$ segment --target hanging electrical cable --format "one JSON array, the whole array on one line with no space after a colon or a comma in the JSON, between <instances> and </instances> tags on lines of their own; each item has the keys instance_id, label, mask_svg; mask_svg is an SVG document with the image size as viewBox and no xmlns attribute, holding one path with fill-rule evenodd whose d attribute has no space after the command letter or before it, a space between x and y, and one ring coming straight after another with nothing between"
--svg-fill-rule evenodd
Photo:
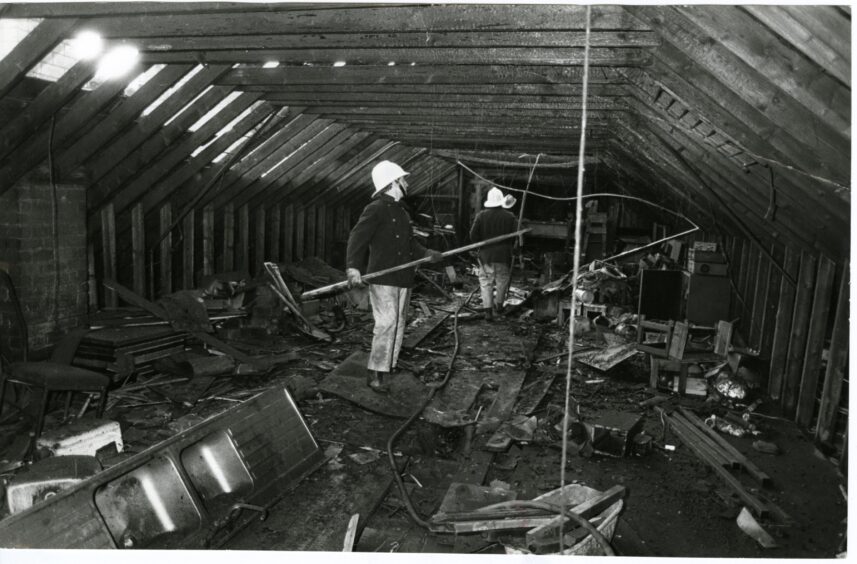
<instances>
[{"instance_id":1,"label":"hanging electrical cable","mask_svg":"<svg viewBox=\"0 0 857 564\"><path fill-rule=\"evenodd\" d=\"M516 230L520 231L523 220L523 216L524 212L527 194L528 194L530 185L540 158L542 153L538 153L536 157L535 161L530 171L526 187L523 193L521 204L518 217ZM522 265L522 255L523 239L523 235L518 237L518 245L519 261Z\"/></svg>"},{"instance_id":2,"label":"hanging electrical cable","mask_svg":"<svg viewBox=\"0 0 857 564\"><path fill-rule=\"evenodd\" d=\"M560 474L560 492L565 492L568 445L568 432L572 400L571 391L572 374L574 363L573 357L574 345L574 312L576 307L577 281L580 268L583 184L585 141L587 110L587 99L589 64L591 6L586 7L586 22L581 109L581 119L577 179L577 196L575 208L575 229L571 299L569 321L568 352L564 404ZM560 520L559 533L559 553L563 552L564 520ZM560 495L560 515L566 515L566 501L564 495ZM574 401L575 412L579 417L579 405Z\"/></svg>"}]
</instances>

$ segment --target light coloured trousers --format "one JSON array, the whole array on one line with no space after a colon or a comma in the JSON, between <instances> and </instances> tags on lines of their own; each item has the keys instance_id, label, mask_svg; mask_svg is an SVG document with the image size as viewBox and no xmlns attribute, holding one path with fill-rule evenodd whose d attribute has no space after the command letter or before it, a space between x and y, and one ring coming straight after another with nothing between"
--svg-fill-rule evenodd
<instances>
[{"instance_id":1,"label":"light coloured trousers","mask_svg":"<svg viewBox=\"0 0 857 564\"><path fill-rule=\"evenodd\" d=\"M491 308L496 303L499 308L503 306L510 283L511 270L509 264L503 263L480 263L478 275L480 286L483 308ZM496 287L496 302L494 295Z\"/></svg>"},{"instance_id":2,"label":"light coloured trousers","mask_svg":"<svg viewBox=\"0 0 857 564\"><path fill-rule=\"evenodd\" d=\"M373 313L374 321L373 339L367 368L374 371L389 372L396 367L405 331L410 294L410 289L384 285L369 284L369 295Z\"/></svg>"}]
</instances>

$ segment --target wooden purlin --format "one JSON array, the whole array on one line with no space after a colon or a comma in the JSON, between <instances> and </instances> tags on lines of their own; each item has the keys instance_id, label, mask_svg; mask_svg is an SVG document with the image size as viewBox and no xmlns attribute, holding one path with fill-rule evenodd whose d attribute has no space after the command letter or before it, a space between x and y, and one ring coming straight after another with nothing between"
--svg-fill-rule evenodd
<instances>
[{"instance_id":1,"label":"wooden purlin","mask_svg":"<svg viewBox=\"0 0 857 564\"><path fill-rule=\"evenodd\" d=\"M710 46L699 40L707 35L674 8L660 7L627 6L626 9L645 22L658 29L665 42L655 53L656 59L668 51L666 44L672 44L681 51L683 56L693 61L694 69L693 78L700 89L705 87L699 80L699 76L709 75L719 83L719 89L732 92L767 123L756 130L769 131L772 141L783 137L797 139L805 158L798 162L809 161L813 158L819 159L822 163L835 166L833 173L834 179L847 182L848 174L845 169L850 148L848 140L828 126L809 119L807 110L787 94L762 77L759 71L741 60L712 38ZM808 131L812 131L816 142L810 145L802 141ZM709 94L716 95L716 90L708 90ZM730 104L729 111L733 114L735 110ZM831 154L839 157L835 159L828 158Z\"/></svg>"},{"instance_id":2,"label":"wooden purlin","mask_svg":"<svg viewBox=\"0 0 857 564\"><path fill-rule=\"evenodd\" d=\"M264 97L273 103L291 103L309 106L307 111L317 112L316 107L334 108L343 107L419 108L473 108L487 110L497 110L505 108L536 109L553 109L581 110L582 97L578 95L567 96L466 94L426 93L413 94L401 93L396 90L384 92L337 94L331 93L292 92L285 90L281 92L267 92ZM600 111L619 111L626 110L621 97L612 95L608 97L589 95L587 99L587 110Z\"/></svg>"},{"instance_id":3,"label":"wooden purlin","mask_svg":"<svg viewBox=\"0 0 857 564\"><path fill-rule=\"evenodd\" d=\"M497 65L446 66L442 65L390 66L386 65L332 67L301 66L269 68L234 68L219 80L222 85L265 84L285 86L312 85L323 85L343 87L358 85L383 85L387 86L416 85L540 84L544 85L559 84L579 84L582 80L581 67L563 67L551 66L535 68L531 66ZM591 79L592 84L621 84L625 81L616 68L602 68L601 77L596 73Z\"/></svg>"},{"instance_id":4,"label":"wooden purlin","mask_svg":"<svg viewBox=\"0 0 857 564\"><path fill-rule=\"evenodd\" d=\"M41 22L8 53L0 59L0 99L6 96L24 77L29 70L39 62L74 30L78 22L73 19L46 20ZM0 16L5 18L12 17L5 14Z\"/></svg>"},{"instance_id":5,"label":"wooden purlin","mask_svg":"<svg viewBox=\"0 0 857 564\"><path fill-rule=\"evenodd\" d=\"M238 18L214 14L186 15L176 14L148 15L145 26L138 25L134 18L118 17L100 17L94 21L106 37L144 37L250 35L278 34L285 30L298 34L333 33L382 33L463 31L468 32L477 29L520 31L534 30L581 31L586 29L585 7L578 5L536 5L526 5L525 11L514 5L447 5L344 7L334 10L276 11L245 9ZM597 30L647 31L651 28L632 17L619 6L602 5L592 7L591 28Z\"/></svg>"},{"instance_id":6,"label":"wooden purlin","mask_svg":"<svg viewBox=\"0 0 857 564\"><path fill-rule=\"evenodd\" d=\"M338 33L332 34L279 32L275 34L254 34L189 37L175 36L145 37L137 43L141 51L173 53L187 51L192 52L231 49L254 50L321 49L327 50L378 49L392 50L413 48L432 49L499 48L580 48L586 45L586 31L513 31L469 30L452 32L432 31L428 42L424 31L375 34ZM590 34L589 43L594 48L632 48L657 47L661 42L656 32L635 30L627 31L597 30Z\"/></svg>"},{"instance_id":7,"label":"wooden purlin","mask_svg":"<svg viewBox=\"0 0 857 564\"><path fill-rule=\"evenodd\" d=\"M531 66L580 66L584 64L585 50L579 47L553 48L527 47L523 48L446 48L440 54L431 46L419 48L364 49L359 47L336 49L266 49L262 50L228 49L202 51L206 61L213 63L238 64L256 64L268 58L289 65L300 65L307 62L317 65L328 65L344 60L353 65L385 65L390 61L403 61L420 65L436 64L440 60L449 65L508 65ZM590 65L621 67L650 65L651 57L647 49L629 48L596 47L589 50L588 59ZM169 64L193 62L199 59L200 51L149 51L141 54L141 61L151 64L164 63Z\"/></svg>"}]
</instances>

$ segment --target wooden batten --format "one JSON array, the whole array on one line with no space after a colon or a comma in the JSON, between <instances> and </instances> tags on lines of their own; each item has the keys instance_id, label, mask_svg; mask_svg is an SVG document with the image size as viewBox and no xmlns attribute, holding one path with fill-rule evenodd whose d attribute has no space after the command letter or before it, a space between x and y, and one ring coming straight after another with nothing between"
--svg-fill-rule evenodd
<instances>
[{"instance_id":1,"label":"wooden batten","mask_svg":"<svg viewBox=\"0 0 857 564\"><path fill-rule=\"evenodd\" d=\"M269 226L266 235L266 249L268 249L268 256L270 260L278 263L282 261L281 250L281 234L282 228L281 224L282 216L282 209L280 205L275 205L268 209L266 213Z\"/></svg>"},{"instance_id":2,"label":"wooden batten","mask_svg":"<svg viewBox=\"0 0 857 564\"><path fill-rule=\"evenodd\" d=\"M269 248L266 246L267 224L267 217L266 210L262 207L258 207L253 210L254 222L253 245L253 269L251 274L256 274L264 272L264 262L270 258Z\"/></svg>"},{"instance_id":3,"label":"wooden batten","mask_svg":"<svg viewBox=\"0 0 857 564\"><path fill-rule=\"evenodd\" d=\"M214 273L215 265L215 214L213 206L209 205L202 208L202 224L201 228L202 240L202 276L208 276Z\"/></svg>"},{"instance_id":4,"label":"wooden batten","mask_svg":"<svg viewBox=\"0 0 857 564\"><path fill-rule=\"evenodd\" d=\"M792 323L783 388L782 404L785 412L793 416L797 405L802 370L808 335L808 331L812 310L812 302L817 262L817 257L808 253L802 253L800 264L800 269L792 319Z\"/></svg>"},{"instance_id":5,"label":"wooden batten","mask_svg":"<svg viewBox=\"0 0 857 564\"><path fill-rule=\"evenodd\" d=\"M836 264L831 260L822 256L819 260L812 300L812 308L802 369L797 407L796 421L803 426L809 426L815 414L818 391L818 385L822 362L822 352L828 332L828 318L831 305L830 301L833 287Z\"/></svg>"},{"instance_id":6,"label":"wooden batten","mask_svg":"<svg viewBox=\"0 0 857 564\"><path fill-rule=\"evenodd\" d=\"M222 262L224 271L231 271L235 269L235 219L234 208L230 202L223 207L223 258Z\"/></svg>"},{"instance_id":7,"label":"wooden batten","mask_svg":"<svg viewBox=\"0 0 857 564\"><path fill-rule=\"evenodd\" d=\"M849 352L849 328L850 306L849 294L850 284L850 264L845 261L840 274L840 282L835 304L835 313L828 357L819 409L818 422L816 426L816 439L824 443L832 443L834 436L834 431L839 414L840 405L843 399L842 395L843 385L847 372Z\"/></svg>"},{"instance_id":8,"label":"wooden batten","mask_svg":"<svg viewBox=\"0 0 857 564\"><path fill-rule=\"evenodd\" d=\"M145 234L145 219L141 204L137 204L132 208L131 221L132 274L132 288L134 292L142 296L146 296L146 257Z\"/></svg>"},{"instance_id":9,"label":"wooden batten","mask_svg":"<svg viewBox=\"0 0 857 564\"><path fill-rule=\"evenodd\" d=\"M294 251L293 260L299 261L305 259L305 241L306 233L305 229L306 223L306 208L302 207L297 209L295 216L294 243Z\"/></svg>"},{"instance_id":10,"label":"wooden batten","mask_svg":"<svg viewBox=\"0 0 857 564\"><path fill-rule=\"evenodd\" d=\"M774 268L773 264L769 264L768 273L766 280L765 300L763 316L761 324L761 339L759 347L762 358L771 358L773 341L776 329L778 300L781 288L780 282L782 277L778 270ZM779 264L784 264L783 248L773 243L769 252Z\"/></svg>"},{"instance_id":11,"label":"wooden batten","mask_svg":"<svg viewBox=\"0 0 857 564\"><path fill-rule=\"evenodd\" d=\"M790 339L797 287L784 277L780 276L779 294L770 359L768 393L772 399L778 400L782 398ZM797 279L799 274L800 253L789 247L785 247L784 268L793 278Z\"/></svg>"},{"instance_id":12,"label":"wooden batten","mask_svg":"<svg viewBox=\"0 0 857 564\"><path fill-rule=\"evenodd\" d=\"M108 205L103 208L101 212L102 234L101 246L103 266L103 277L116 280L117 274L116 239L115 218L112 205ZM108 307L116 307L118 303L117 295L113 290L105 289L105 305Z\"/></svg>"},{"instance_id":13,"label":"wooden batten","mask_svg":"<svg viewBox=\"0 0 857 564\"><path fill-rule=\"evenodd\" d=\"M158 286L153 293L153 297L159 297L172 293L173 289L172 246L172 232L168 230L172 224L172 206L170 202L165 202L159 212L159 232L164 236L159 244L158 253L158 262L159 269Z\"/></svg>"},{"instance_id":14,"label":"wooden batten","mask_svg":"<svg viewBox=\"0 0 857 564\"><path fill-rule=\"evenodd\" d=\"M312 206L310 207L306 207L305 220L304 253L304 257L312 257L316 255L316 241L317 213L317 206Z\"/></svg>"}]
</instances>

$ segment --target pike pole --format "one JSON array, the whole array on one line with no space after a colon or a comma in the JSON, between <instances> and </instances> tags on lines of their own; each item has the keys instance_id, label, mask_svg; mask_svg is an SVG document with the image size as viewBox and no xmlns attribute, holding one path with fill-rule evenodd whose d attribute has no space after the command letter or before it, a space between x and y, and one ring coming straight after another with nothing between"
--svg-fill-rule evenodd
<instances>
[{"instance_id":1,"label":"pike pole","mask_svg":"<svg viewBox=\"0 0 857 564\"><path fill-rule=\"evenodd\" d=\"M527 228L467 245L441 253L444 258L492 244L525 234L531 230L531 228ZM411 268L431 261L431 257L425 257L399 265L363 275L362 280L368 282L375 278L394 272L408 268ZM349 288L347 280L302 293L300 297L301 301L317 298L322 295L339 291Z\"/></svg>"}]
</instances>

